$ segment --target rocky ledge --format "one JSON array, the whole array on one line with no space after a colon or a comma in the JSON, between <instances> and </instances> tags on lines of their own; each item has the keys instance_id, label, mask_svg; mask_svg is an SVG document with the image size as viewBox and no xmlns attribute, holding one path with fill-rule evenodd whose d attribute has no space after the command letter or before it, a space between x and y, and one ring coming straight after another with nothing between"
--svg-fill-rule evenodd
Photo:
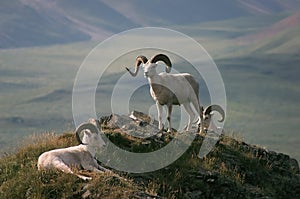
<instances>
[{"instance_id":1,"label":"rocky ledge","mask_svg":"<svg viewBox=\"0 0 300 199\"><path fill-rule=\"evenodd\" d=\"M276 152L257 146L248 144L225 134L221 136L212 151L205 157L201 159L197 155L203 141L207 135L197 135L195 139L187 151L176 161L172 164L157 171L141 174L128 174L136 183L144 186L148 186L152 183L157 185L153 198L169 197L182 198L300 198L300 175L298 162L294 159L285 154ZM142 113L134 111L128 116L113 115L100 119L103 125L107 136L113 142L129 151L136 152L144 152L156 150L166 145L178 135L176 131L170 134L163 132L158 133L157 125L156 121ZM151 198L149 194L146 198Z\"/></svg>"}]
</instances>

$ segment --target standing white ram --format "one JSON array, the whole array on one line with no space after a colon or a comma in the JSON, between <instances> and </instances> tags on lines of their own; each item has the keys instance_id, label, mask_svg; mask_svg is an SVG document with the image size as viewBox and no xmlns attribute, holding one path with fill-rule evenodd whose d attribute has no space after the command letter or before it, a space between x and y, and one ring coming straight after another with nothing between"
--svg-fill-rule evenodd
<instances>
[{"instance_id":1,"label":"standing white ram","mask_svg":"<svg viewBox=\"0 0 300 199\"><path fill-rule=\"evenodd\" d=\"M199 123L203 123L203 109L200 105L199 96L199 84L191 74L187 73L173 74L169 74L171 70L172 65L170 59L166 55L162 54L157 54L148 60L145 56L141 55L136 58L135 71L133 72L126 67L127 71L134 77L136 76L139 70L141 63L144 71L144 75L148 80L150 87L150 93L152 97L156 102L157 109L158 113L159 129L161 130L163 129L162 118L162 109L163 105L166 105L168 109L167 114L168 128L168 132L171 132L171 121L172 105L183 105L185 109L189 116L189 119L186 131L190 131L192 127L192 123L195 118L195 114L192 108L191 103L197 112L198 118ZM212 106L207 110L211 111L205 113L209 115L213 111L218 111L222 116L222 122L224 118L224 113L223 109L219 106ZM156 71L157 63L159 61L163 61L166 65L166 71L158 74ZM201 125L200 132L203 132L204 126L205 125Z\"/></svg>"}]
</instances>

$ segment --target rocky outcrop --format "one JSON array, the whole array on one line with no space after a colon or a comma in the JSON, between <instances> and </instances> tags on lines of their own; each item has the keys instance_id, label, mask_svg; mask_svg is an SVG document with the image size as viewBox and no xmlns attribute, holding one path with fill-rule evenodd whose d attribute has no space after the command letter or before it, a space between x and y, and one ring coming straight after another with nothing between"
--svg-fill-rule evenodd
<instances>
[{"instance_id":1,"label":"rocky outcrop","mask_svg":"<svg viewBox=\"0 0 300 199\"><path fill-rule=\"evenodd\" d=\"M285 154L267 150L267 149L253 145L248 144L225 135L222 135L212 151L203 159L198 158L196 155L206 135L198 135L189 149L181 158L171 165L158 171L152 172L148 174L132 174L130 175L137 184L146 184L150 181L165 176L166 179L158 182L160 183L166 183L160 187L157 194L163 197L168 197L175 196L179 198L295 198L300 197L300 174L298 162L294 159ZM176 136L177 132L170 134L163 132L159 132L156 121L144 114L139 112L134 111L128 116L124 115L122 116L114 114L108 117L102 118L103 123L107 129L107 134L113 142L121 134L121 139L127 140L126 145L126 150L143 148L147 145L153 147L165 145ZM177 190L176 194L171 195L165 192L166 186L172 191ZM174 179L168 177L176 174L179 175L177 181L173 183ZM140 146L135 142L134 136L145 141L139 142ZM130 142L136 147L131 147L126 137L130 136ZM122 143L119 139L118 144Z\"/></svg>"}]
</instances>

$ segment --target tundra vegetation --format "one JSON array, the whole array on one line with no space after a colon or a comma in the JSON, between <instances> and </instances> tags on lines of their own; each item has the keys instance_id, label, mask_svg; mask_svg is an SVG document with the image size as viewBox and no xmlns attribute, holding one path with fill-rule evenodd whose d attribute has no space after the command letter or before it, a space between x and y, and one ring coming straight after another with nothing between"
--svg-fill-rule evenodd
<instances>
[{"instance_id":1,"label":"tundra vegetation","mask_svg":"<svg viewBox=\"0 0 300 199\"><path fill-rule=\"evenodd\" d=\"M203 135L199 135L185 153L177 160L167 167L154 172L139 174L127 173L111 170L115 173L96 173L84 171L80 171L83 175L92 177L92 180L86 181L81 179L74 175L65 173L54 169L37 171L37 159L41 153L54 149L78 145L74 132L66 132L61 135L50 133L39 134L29 137L15 153L7 154L0 159L0 198L85 198L141 198L145 197L154 198L194 198L217 197L244 197L248 198L263 197L300 197L300 187L299 168L296 160L290 158L286 155L269 151L260 147L247 144L235 135L222 137L213 150L203 159L199 159L197 155L203 140ZM141 138L136 138L126 134L119 129L104 128L105 135L115 144L129 151L136 152L147 152L159 149L172 140L176 132L171 133L156 139L152 139L145 144ZM118 179L115 174L124 177Z\"/></svg>"},{"instance_id":2,"label":"tundra vegetation","mask_svg":"<svg viewBox=\"0 0 300 199\"><path fill-rule=\"evenodd\" d=\"M263 196L283 198L299 198L299 172L294 165L295 161L284 154L271 152L259 147L246 144L239 139L234 139L226 134L206 159L200 160L195 158L202 139L197 139L187 152L176 162L163 170L141 175L133 175L119 174L131 180L125 182L103 174L96 174L88 184L75 176L51 170L43 172L36 171L36 162L39 155L45 151L77 145L74 135L66 130L72 128L72 88L77 71L85 56L95 47L96 43L72 28L74 24L70 23L71 29L66 26L66 21L56 18L67 19L72 12L75 21L87 23L97 28L100 19L109 11L102 1L94 1L68 4L64 1L56 1L57 6L50 6L44 11L46 1L33 1L43 6L29 6L30 1L13 1L1 1L1 32L2 30L0 57L0 134L0 198L81 198L88 185L91 197L101 196L105 198L123 197L147 193L172 198L183 195L187 198L202 196L223 198L227 195L250 198L259 198ZM270 6L266 15L256 12L224 18L224 14L233 14L226 9L213 15L219 21L212 21L198 14L203 13L211 14L205 6L197 7L192 4L187 5L198 10L174 17L173 12L164 12L167 6L158 6L149 1L147 5L134 10L137 21L150 20L149 24L161 22L161 17L148 8L161 9L167 20L163 25L169 24L171 28L187 34L203 45L218 66L225 83L228 103L225 128L238 132L247 142L258 144L273 150L284 152L300 160L299 145L300 94L299 19L298 3L292 0L281 3L274 1L267 4L254 2L249 4L231 2L230 5L240 9L242 4L248 8L252 4L254 9ZM96 95L96 105L100 115L110 113L105 102L109 102L113 85L125 72L121 68L126 61L128 66L138 53L152 56L154 52L130 52L121 62L112 63L111 71L107 71L99 82ZM152 140L149 145L143 145L139 139L130 138L108 129L106 133L115 142L122 147L138 151L156 150L161 144ZM126 30L130 27L137 27L136 23L129 23L125 15L121 14L119 20L115 21L118 27L108 25L115 19L110 15L105 17L102 25L117 31ZM195 16L199 18L186 17L187 21L178 24L177 18L184 16ZM279 5L290 4L288 9L277 9ZM218 7L228 7L228 3L219 1ZM57 16L57 10L64 11L66 15ZM182 7L178 5L176 14L182 12ZM148 38L134 38L137 43ZM20 145L18 143L26 137L27 141ZM45 131L55 131L56 133L41 133ZM124 4L112 4L121 8ZM86 26L80 26L81 30L87 30ZM118 30L125 19L127 22ZM115 53L113 48L106 51ZM98 8L106 9L100 13ZM182 5L187 2L177 1ZM68 43L85 40L85 42ZM99 68L95 60L94 65ZM52 31L55 26L57 31Z\"/></svg>"}]
</instances>

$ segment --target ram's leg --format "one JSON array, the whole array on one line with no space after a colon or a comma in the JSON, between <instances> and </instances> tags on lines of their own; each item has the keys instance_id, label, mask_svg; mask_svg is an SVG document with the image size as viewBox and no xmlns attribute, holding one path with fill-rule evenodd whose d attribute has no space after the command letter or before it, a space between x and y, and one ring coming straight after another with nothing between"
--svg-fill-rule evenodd
<instances>
[{"instance_id":1,"label":"ram's leg","mask_svg":"<svg viewBox=\"0 0 300 199\"><path fill-rule=\"evenodd\" d=\"M74 173L69 166L62 161L63 160L56 158L58 159L54 159L52 162L53 167L62 171L65 173L73 174L80 178L84 180L90 180L93 178L77 174Z\"/></svg>"},{"instance_id":2,"label":"ram's leg","mask_svg":"<svg viewBox=\"0 0 300 199\"><path fill-rule=\"evenodd\" d=\"M196 99L192 101L192 103L198 114L198 126L200 126L200 133L203 132L204 127L203 124L203 106L202 108L198 102L198 99Z\"/></svg>"},{"instance_id":3,"label":"ram's leg","mask_svg":"<svg viewBox=\"0 0 300 199\"><path fill-rule=\"evenodd\" d=\"M188 125L186 130L189 131L190 131L192 127L192 123L195 117L195 113L193 111L190 103L184 103L183 105L189 116L189 118Z\"/></svg>"},{"instance_id":4,"label":"ram's leg","mask_svg":"<svg viewBox=\"0 0 300 199\"><path fill-rule=\"evenodd\" d=\"M204 129L205 125L204 122L205 124L203 113L204 109L201 105L200 108L200 132L198 133L202 134L200 133L204 133Z\"/></svg>"},{"instance_id":5,"label":"ram's leg","mask_svg":"<svg viewBox=\"0 0 300 199\"><path fill-rule=\"evenodd\" d=\"M160 105L157 101L156 104L158 115L159 129L159 130L163 130L162 117L162 112L163 108L162 105Z\"/></svg>"},{"instance_id":6,"label":"ram's leg","mask_svg":"<svg viewBox=\"0 0 300 199\"><path fill-rule=\"evenodd\" d=\"M90 171L99 173L108 172L109 170L99 165L89 165L87 166L83 169Z\"/></svg>"},{"instance_id":7,"label":"ram's leg","mask_svg":"<svg viewBox=\"0 0 300 199\"><path fill-rule=\"evenodd\" d=\"M97 170L100 170L100 172L106 172L111 173L112 171L103 167L100 165L99 164Z\"/></svg>"},{"instance_id":8,"label":"ram's leg","mask_svg":"<svg viewBox=\"0 0 300 199\"><path fill-rule=\"evenodd\" d=\"M169 133L172 132L171 123L171 117L172 109L172 105L168 105L167 122L168 120L168 128L167 132Z\"/></svg>"},{"instance_id":9,"label":"ram's leg","mask_svg":"<svg viewBox=\"0 0 300 199\"><path fill-rule=\"evenodd\" d=\"M89 158L85 158L81 163L81 167L85 170L96 172L102 173L107 171L109 169L106 169L98 164L96 160L94 158L90 157Z\"/></svg>"},{"instance_id":10,"label":"ram's leg","mask_svg":"<svg viewBox=\"0 0 300 199\"><path fill-rule=\"evenodd\" d=\"M105 168L98 164L96 160L94 159L93 159L95 167L94 166L95 171L100 172L112 172L110 170Z\"/></svg>"},{"instance_id":11,"label":"ram's leg","mask_svg":"<svg viewBox=\"0 0 300 199\"><path fill-rule=\"evenodd\" d=\"M61 159L57 158L56 158L52 160L52 163L53 167L64 172L65 173L67 173L74 174L74 173L68 165L64 163Z\"/></svg>"}]
</instances>

